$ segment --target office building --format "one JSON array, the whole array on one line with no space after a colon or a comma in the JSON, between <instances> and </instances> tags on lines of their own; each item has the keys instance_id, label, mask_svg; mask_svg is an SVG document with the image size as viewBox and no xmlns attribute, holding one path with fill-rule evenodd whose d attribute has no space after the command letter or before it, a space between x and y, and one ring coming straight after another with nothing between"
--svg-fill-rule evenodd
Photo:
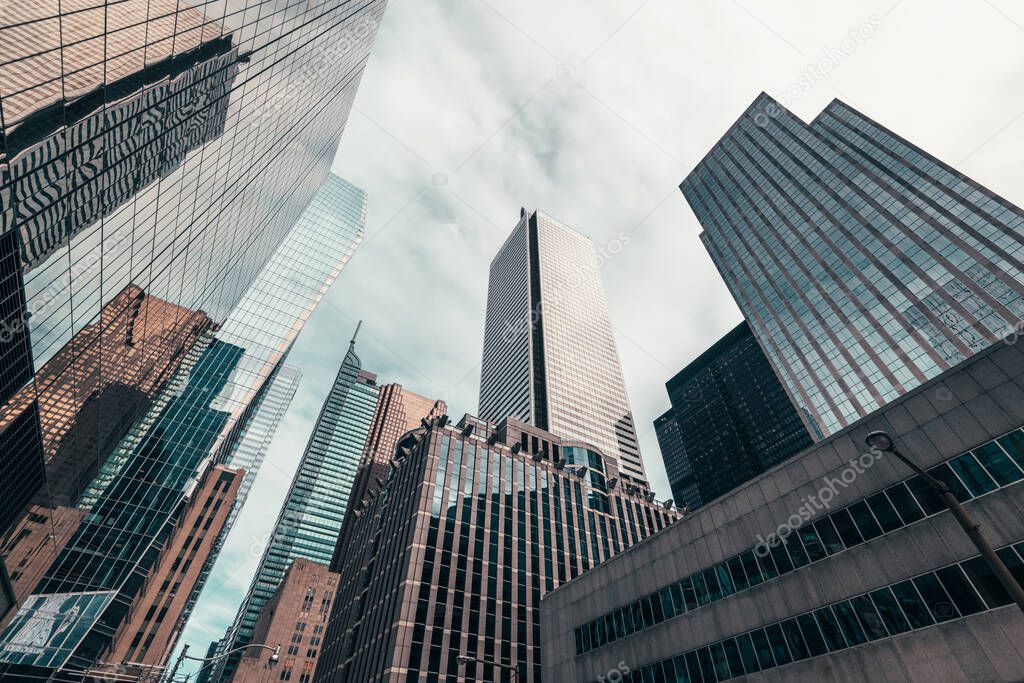
<instances>
[{"instance_id":1,"label":"office building","mask_svg":"<svg viewBox=\"0 0 1024 683\"><path fill-rule=\"evenodd\" d=\"M130 674L151 674L153 669L167 663L182 626L180 616L191 589L198 579L198 573L225 524L243 478L243 472L218 465L207 467L198 483L170 539L117 635L106 659L121 666ZM124 667L124 661L139 665Z\"/></svg>"},{"instance_id":2,"label":"office building","mask_svg":"<svg viewBox=\"0 0 1024 683\"><path fill-rule=\"evenodd\" d=\"M673 411L671 409L654 420L656 435L665 466L667 475L675 504L689 511L702 505L702 499L696 483L693 468L685 449L684 441Z\"/></svg>"},{"instance_id":3,"label":"office building","mask_svg":"<svg viewBox=\"0 0 1024 683\"><path fill-rule=\"evenodd\" d=\"M329 571L327 566L299 557L289 567L283 580L271 599L263 608L254 628L253 642L275 647L280 645L279 662L270 661L266 650L254 648L246 650L238 665L234 680L247 683L269 683L284 680L295 680L301 683L309 683L312 679L322 645L326 624L332 608L337 589L338 575Z\"/></svg>"},{"instance_id":4,"label":"office building","mask_svg":"<svg viewBox=\"0 0 1024 683\"><path fill-rule=\"evenodd\" d=\"M877 429L890 433L902 453L949 486L1019 582L1024 580L1024 516L1020 515L1024 468L1024 346L995 345L969 359L693 513L677 523L546 596L541 605L545 680L592 682L612 680L610 670L623 681L712 681L735 680L822 683L938 681L1018 681L1024 668L1024 618L933 489L893 455L867 449L864 436Z\"/></svg>"},{"instance_id":5,"label":"office building","mask_svg":"<svg viewBox=\"0 0 1024 683\"><path fill-rule=\"evenodd\" d=\"M624 383L593 241L539 211L528 213L523 208L520 220L490 265L484 347L482 355L479 417L496 422L509 415L566 438L586 439L601 450L621 475L637 482L646 481L632 415Z\"/></svg>"},{"instance_id":6,"label":"office building","mask_svg":"<svg viewBox=\"0 0 1024 683\"><path fill-rule=\"evenodd\" d=\"M35 375L92 326L103 340L104 316L121 293L134 286L151 302L165 302L186 316L201 313L221 327L294 225L327 175L385 5L384 0L332 1L270 8L255 0L222 5L171 0L125 0L113 8L27 0L0 9L0 289L0 412L16 415L0 429L0 444L10 465L3 484L3 521L10 528L45 482L42 416L58 413L61 406L46 395L19 412L5 405L28 385L39 391ZM119 483L147 456L138 449L162 442L153 425L167 426L168 382L183 377L185 357L197 364L202 348L197 340L146 397L153 404L146 410L133 392L118 394L124 353L105 354L95 386L107 387L112 406L137 419L105 425L97 396L83 395L80 421L99 428L62 434L56 453L69 453L71 490L88 484L79 501L45 500L47 510L78 504L97 517L110 509L96 494L126 496ZM39 665L39 675L85 667L106 645L78 647L93 624L117 625L128 594L118 587L118 601L70 599L44 592L59 589L56 568L45 573L32 604L59 601L80 616L75 626L62 629L59 642L39 646L36 658L0 647L0 677L13 675L12 665ZM243 405L205 406L193 401L196 420L222 420L223 435L197 434L191 444L226 453ZM91 583L82 576L69 581L99 595L137 559L137 572L148 571L156 557L128 557L119 553L115 566ZM51 386L71 386L77 377L89 377L90 355L76 354ZM160 316L153 317L154 332L140 316L133 331L136 347L158 345ZM180 510L186 477L173 477L177 505L159 503L153 511L166 525ZM70 453L85 447L99 467L93 485ZM224 361L239 360L239 373L256 374L226 346L218 347ZM56 561L82 550L73 537ZM190 446L180 462L198 463ZM256 382L244 396L256 396L262 386ZM208 357L200 369L218 365ZM26 620L36 612L26 602Z\"/></svg>"},{"instance_id":7,"label":"office building","mask_svg":"<svg viewBox=\"0 0 1024 683\"><path fill-rule=\"evenodd\" d=\"M679 446L675 453L662 451L674 495L684 495L687 483L695 486L702 502L709 502L733 489L738 485L801 451L812 444L812 439L746 322L742 322L666 383L677 431Z\"/></svg>"},{"instance_id":8,"label":"office building","mask_svg":"<svg viewBox=\"0 0 1024 683\"><path fill-rule=\"evenodd\" d=\"M678 516L661 505L645 489L605 477L613 462L585 441L562 438L511 417L495 424L466 415L455 425L444 416L426 422L400 439L395 462L383 488L351 513L356 519L340 569L340 582L314 681L398 682L411 680L512 681L512 670L518 668L518 680L540 681L542 639L539 622L540 596L670 524ZM461 655L485 662L462 665L456 659Z\"/></svg>"},{"instance_id":9,"label":"office building","mask_svg":"<svg viewBox=\"0 0 1024 683\"><path fill-rule=\"evenodd\" d=\"M787 392L811 431L815 425L827 437L1009 334L1024 316L1024 211L844 103L835 100L808 125L762 93L680 186L703 228L701 238Z\"/></svg>"},{"instance_id":10,"label":"office building","mask_svg":"<svg viewBox=\"0 0 1024 683\"><path fill-rule=\"evenodd\" d=\"M376 407L379 393L375 375L364 370L355 349L354 335L342 364L315 425L248 592L224 641L223 653L251 642L259 613L271 598L294 560L303 558L326 565L332 558ZM225 658L218 666L224 667L219 680L231 680L241 654Z\"/></svg>"},{"instance_id":11,"label":"office building","mask_svg":"<svg viewBox=\"0 0 1024 683\"><path fill-rule=\"evenodd\" d=\"M358 470L349 497L349 508L359 505L380 490L389 473L399 438L421 424L421 420L428 420L447 414L445 401L429 399L414 393L397 384L389 384L381 387L378 400L366 441L363 447ZM347 534L355 518L346 512L330 564L332 571L337 571L347 547Z\"/></svg>"}]
</instances>

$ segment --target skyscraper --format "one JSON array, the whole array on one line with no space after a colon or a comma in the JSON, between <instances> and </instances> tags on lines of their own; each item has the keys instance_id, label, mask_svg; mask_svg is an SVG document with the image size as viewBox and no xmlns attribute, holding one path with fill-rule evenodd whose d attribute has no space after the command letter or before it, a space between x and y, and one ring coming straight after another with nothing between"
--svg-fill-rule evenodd
<instances>
[{"instance_id":1,"label":"skyscraper","mask_svg":"<svg viewBox=\"0 0 1024 683\"><path fill-rule=\"evenodd\" d=\"M325 565L331 560L346 511L364 445L371 425L379 394L376 376L363 370L355 348L354 337L315 425L247 595L224 641L223 652L250 643L258 615L280 584L288 568L296 558L305 558ZM230 680L241 654L223 660L223 680Z\"/></svg>"},{"instance_id":2,"label":"skyscraper","mask_svg":"<svg viewBox=\"0 0 1024 683\"><path fill-rule=\"evenodd\" d=\"M428 420L447 414L445 401L430 399L416 394L398 384L389 384L381 387L373 418L363 447L358 470L351 489L347 510L360 507L367 496L377 494L389 472L399 438L420 425L422 420ZM355 518L346 511L330 566L336 572L347 547L347 532Z\"/></svg>"},{"instance_id":3,"label":"skyscraper","mask_svg":"<svg viewBox=\"0 0 1024 683\"><path fill-rule=\"evenodd\" d=\"M621 475L639 482L646 479L599 271L595 264L596 252L591 240L539 211L529 214L523 208L519 222L491 263L480 387L480 417L496 422L509 415L566 438L587 439L601 450Z\"/></svg>"},{"instance_id":4,"label":"skyscraper","mask_svg":"<svg viewBox=\"0 0 1024 683\"><path fill-rule=\"evenodd\" d=\"M200 472L153 473L145 464L159 451L167 470L200 465L196 447L224 448L245 405L210 406L195 395L187 406L167 391L172 380L181 388L204 373L238 360L238 373L259 376L231 350L248 345L167 338L160 331L189 329L186 318L200 314L220 326L293 226L328 172L385 5L385 0L266 5L258 0L218 3L183 0L125 0L114 5L27 0L0 6L0 324L0 416L0 446L5 454L2 521L16 520L26 501L43 491L46 510L73 504L72 493L86 483L88 516L42 580L31 603L46 611L59 603L78 615L48 642L35 641L36 656L20 658L18 665L40 665L39 674L89 665L89 657L102 649L92 626L116 629L133 587L116 579L151 567L163 528L181 511L188 485ZM101 517L106 524L135 523L153 531L146 545L131 541L111 547L110 566L84 561L65 582L65 558L84 557ZM125 484L138 473L169 485L147 520L114 514L135 492ZM69 464L66 478L69 501L46 495L46 452ZM41 419L62 415L78 424L45 445ZM132 359L166 359L164 342L175 341L179 356L168 366L135 371ZM145 376L152 369L154 381L140 395L121 386L123 376ZM94 594L92 601L48 592L73 583ZM36 374L54 359L70 359L41 385ZM47 387L73 387L83 378L82 395L42 391ZM145 295L142 305L117 298L132 288ZM0 656L0 677L12 675L14 658ZM182 442L165 451L157 427ZM164 301L174 320L143 309ZM37 397L26 405L14 400L25 388ZM138 311L125 337L115 328L132 317ZM91 579L77 572L92 567L100 573ZM125 302L127 313L105 315ZM186 446L180 430L195 429ZM258 381L241 396L257 396ZM98 472L98 486L87 482L90 472ZM219 358L199 356L213 346ZM224 434L206 432L217 423ZM120 338L120 349L104 342Z\"/></svg>"},{"instance_id":5,"label":"skyscraper","mask_svg":"<svg viewBox=\"0 0 1024 683\"><path fill-rule=\"evenodd\" d=\"M643 489L606 478L611 462L586 441L562 438L510 417L496 425L467 415L455 425L445 416L431 419L404 436L384 487L355 514L349 545L341 558L339 586L314 679L322 682L396 683L413 680L528 681L539 683L542 652L538 611L542 595L654 533L678 518ZM462 655L474 661L463 666L457 659Z\"/></svg>"},{"instance_id":6,"label":"skyscraper","mask_svg":"<svg viewBox=\"0 0 1024 683\"><path fill-rule=\"evenodd\" d=\"M675 504L681 507L685 506L691 510L700 506L703 500L696 482L692 465L687 454L680 429L673 410L670 409L653 421L656 434Z\"/></svg>"},{"instance_id":7,"label":"skyscraper","mask_svg":"<svg viewBox=\"0 0 1024 683\"><path fill-rule=\"evenodd\" d=\"M743 321L666 383L672 407L671 413L676 434L663 434L671 447L668 451L663 447L662 454L677 503L683 504L690 486L696 487L700 503L710 502L760 473L798 453L812 444L812 439L755 339L747 323ZM673 450L671 440L678 440L678 447ZM659 436L662 441L663 426Z\"/></svg>"},{"instance_id":8,"label":"skyscraper","mask_svg":"<svg viewBox=\"0 0 1024 683\"><path fill-rule=\"evenodd\" d=\"M835 100L808 125L762 93L681 185L681 189L704 228L701 238L788 393L809 427L816 425L826 437L1009 334L1024 316L1024 211L845 104Z\"/></svg>"}]
</instances>

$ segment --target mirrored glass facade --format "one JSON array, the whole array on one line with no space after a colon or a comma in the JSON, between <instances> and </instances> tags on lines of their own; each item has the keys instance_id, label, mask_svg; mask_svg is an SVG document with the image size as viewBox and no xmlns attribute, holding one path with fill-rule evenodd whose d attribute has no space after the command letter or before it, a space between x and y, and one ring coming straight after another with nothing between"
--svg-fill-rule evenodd
<instances>
[{"instance_id":1,"label":"mirrored glass facade","mask_svg":"<svg viewBox=\"0 0 1024 683\"><path fill-rule=\"evenodd\" d=\"M225 652L250 642L260 612L276 591L293 560L303 558L325 565L331 561L359 466L361 454L371 426L380 393L375 376L362 370L353 339L337 376L320 413L247 595L232 626L223 641L221 651ZM241 655L224 659L222 672L214 676L230 681Z\"/></svg>"},{"instance_id":2,"label":"mirrored glass facade","mask_svg":"<svg viewBox=\"0 0 1024 683\"><path fill-rule=\"evenodd\" d=\"M767 96L761 95L682 184L681 189L704 228L703 241L795 405L828 436L1016 330L1024 314L1024 211L843 103L835 100L808 125Z\"/></svg>"},{"instance_id":3,"label":"mirrored glass facade","mask_svg":"<svg viewBox=\"0 0 1024 683\"><path fill-rule=\"evenodd\" d=\"M61 603L84 617L56 631L39 658L19 658L19 666L82 667L105 646L92 635L113 630L133 591L125 576L142 575L161 536L156 530L178 513L199 468L210 459L261 459L260 449L238 453L253 403L280 369L291 341L358 241L366 197L342 181L328 181L344 211L293 247L304 254L302 273L283 273L271 258L326 178L386 3L382 0L327 0L299 3L269 3L256 0L28 0L0 3L0 443L13 476L4 480L0 522L6 531L26 509L78 507L89 514L39 584L40 606ZM125 541L94 567L81 558L100 535L88 530L100 519L126 533L151 532L146 550ZM54 598L49 591L112 595L107 598ZM190 386L202 386L205 402L197 395L181 403ZM137 475L146 483L131 491L123 486ZM136 510L130 519L112 515L113 508ZM261 277L277 286L249 289ZM175 463L147 464L153 457L173 458ZM219 378L193 385L207 371ZM146 505L128 505L141 495Z\"/></svg>"},{"instance_id":4,"label":"mirrored glass facade","mask_svg":"<svg viewBox=\"0 0 1024 683\"><path fill-rule=\"evenodd\" d=\"M529 214L524 209L519 223L491 263L480 389L480 412L482 418L495 421L511 416L564 436L589 440L615 462L619 473L641 482L646 479L599 270L595 265L596 251L591 240L539 211Z\"/></svg>"}]
</instances>

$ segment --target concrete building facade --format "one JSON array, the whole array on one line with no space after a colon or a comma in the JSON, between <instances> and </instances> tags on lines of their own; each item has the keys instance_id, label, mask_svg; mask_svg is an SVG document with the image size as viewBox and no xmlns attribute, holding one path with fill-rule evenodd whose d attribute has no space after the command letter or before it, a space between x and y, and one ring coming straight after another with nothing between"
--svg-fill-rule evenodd
<instances>
[{"instance_id":1,"label":"concrete building facade","mask_svg":"<svg viewBox=\"0 0 1024 683\"><path fill-rule=\"evenodd\" d=\"M1020 582L1024 575L1024 345L997 344L683 519L679 522L547 595L541 605L545 679L569 682L624 681L717 681L731 679L819 683L862 681L913 682L1020 681L1024 668L1024 616L997 582L955 520L926 485L894 457L866 450L864 437L875 429L890 432L902 452L949 486Z\"/></svg>"}]
</instances>

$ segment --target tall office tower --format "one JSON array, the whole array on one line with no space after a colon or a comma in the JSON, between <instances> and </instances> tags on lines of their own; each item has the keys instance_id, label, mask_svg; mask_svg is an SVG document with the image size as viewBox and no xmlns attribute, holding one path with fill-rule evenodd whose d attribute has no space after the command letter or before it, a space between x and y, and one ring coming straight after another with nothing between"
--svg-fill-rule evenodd
<instances>
[{"instance_id":1,"label":"tall office tower","mask_svg":"<svg viewBox=\"0 0 1024 683\"><path fill-rule=\"evenodd\" d=\"M509 415L568 438L586 438L602 450L621 474L639 482L646 479L599 271L595 266L596 251L591 240L539 211L529 214L523 208L519 222L491 263L480 387L480 417L494 422Z\"/></svg>"},{"instance_id":2,"label":"tall office tower","mask_svg":"<svg viewBox=\"0 0 1024 683\"><path fill-rule=\"evenodd\" d=\"M447 407L444 401L431 399L418 395L397 384L389 384L381 387L372 422L362 452L358 469L348 498L351 503L347 509L357 507L369 495L374 495L381 487L389 472L399 438L409 431L419 426L422 420L429 420L446 414ZM334 572L347 545L347 532L354 520L352 514L347 510L330 565Z\"/></svg>"},{"instance_id":3,"label":"tall office tower","mask_svg":"<svg viewBox=\"0 0 1024 683\"><path fill-rule=\"evenodd\" d=\"M267 651L255 648L247 650L241 658L235 676L236 680L246 683L269 683L284 680L294 680L309 683L312 679L322 644L325 629L337 591L338 575L329 571L327 566L299 557L289 567L284 578L271 599L263 608L254 628L253 640L257 643L280 644L279 661L270 661Z\"/></svg>"},{"instance_id":4,"label":"tall office tower","mask_svg":"<svg viewBox=\"0 0 1024 683\"><path fill-rule=\"evenodd\" d=\"M539 616L540 596L671 523L677 515L655 502L645 488L605 479L613 462L585 441L561 438L511 417L496 425L467 415L455 426L445 416L433 419L404 436L385 486L359 513L342 563L339 586L314 680L327 682L396 683L413 680L512 681L512 668L518 667L518 680L540 682L541 648ZM501 665L457 662L460 655Z\"/></svg>"},{"instance_id":5,"label":"tall office tower","mask_svg":"<svg viewBox=\"0 0 1024 683\"><path fill-rule=\"evenodd\" d=\"M813 441L754 337L747 323L743 321L666 383L680 442L684 462L674 460L663 450L667 471L683 473L688 467L702 503L710 502L760 473L810 446ZM676 479L672 486L680 483L686 479Z\"/></svg>"},{"instance_id":6,"label":"tall office tower","mask_svg":"<svg viewBox=\"0 0 1024 683\"><path fill-rule=\"evenodd\" d=\"M324 403L249 590L224 641L224 652L250 643L257 618L279 585L292 561L302 557L325 565L330 561L340 532L363 449L372 422L379 393L375 375L362 370L360 360L355 351L355 334L334 383ZM241 654L223 659L221 680L231 680Z\"/></svg>"},{"instance_id":7,"label":"tall office tower","mask_svg":"<svg viewBox=\"0 0 1024 683\"><path fill-rule=\"evenodd\" d=\"M300 216L328 172L385 5L385 0L327 1L269 6L259 0L239 0L228 5L190 0L125 0L114 5L27 0L0 6L0 284L0 407L13 398L42 367L90 325L104 326L103 310L131 285L150 297L189 312L203 312L215 325L221 325ZM41 416L61 407L44 395L0 429L5 468L0 513L16 518L24 500L45 487ZM77 625L101 620L89 610L103 608L98 599L72 628L60 629L60 642L37 644L40 663L63 669L82 632ZM100 373L117 379L124 354L104 354ZM139 425L162 414L155 404L133 424L121 442L147 431ZM124 424L111 432L98 431L76 443L114 444ZM54 382L69 384L88 371L76 358ZM139 320L133 336L149 345L148 321ZM86 591L106 592L107 575ZM0 654L0 677L11 675L6 658ZM99 501L91 504L92 515L107 508ZM233 415L222 426L230 436ZM219 449L226 436L208 444Z\"/></svg>"},{"instance_id":8,"label":"tall office tower","mask_svg":"<svg viewBox=\"0 0 1024 683\"><path fill-rule=\"evenodd\" d=\"M151 428L136 444L119 473L95 503L1 636L0 669L4 677L60 676L74 677L97 664L108 650L117 629L129 615L134 600L171 537L209 458L210 448L228 420L228 414L209 406L211 397L217 395L234 371L244 350L208 336L200 340L183 359L169 387L170 399L153 415Z\"/></svg>"},{"instance_id":9,"label":"tall office tower","mask_svg":"<svg viewBox=\"0 0 1024 683\"><path fill-rule=\"evenodd\" d=\"M244 472L215 464L205 470L160 559L135 602L132 610L113 642L107 660L119 666L124 662L136 663L142 666L127 668L128 674L151 674L152 668L165 664L176 641L180 623L176 615L182 610L206 557L224 526L242 481Z\"/></svg>"},{"instance_id":10,"label":"tall office tower","mask_svg":"<svg viewBox=\"0 0 1024 683\"><path fill-rule=\"evenodd\" d=\"M762 93L680 186L703 227L701 238L795 405L826 437L981 350L1014 329L1024 314L1024 212L840 101L833 101L809 126Z\"/></svg>"},{"instance_id":11,"label":"tall office tower","mask_svg":"<svg viewBox=\"0 0 1024 683\"><path fill-rule=\"evenodd\" d=\"M693 467L686 450L681 432L673 410L671 408L653 421L656 435L675 503L680 506L692 511L701 505L703 500L696 482Z\"/></svg>"}]
</instances>

